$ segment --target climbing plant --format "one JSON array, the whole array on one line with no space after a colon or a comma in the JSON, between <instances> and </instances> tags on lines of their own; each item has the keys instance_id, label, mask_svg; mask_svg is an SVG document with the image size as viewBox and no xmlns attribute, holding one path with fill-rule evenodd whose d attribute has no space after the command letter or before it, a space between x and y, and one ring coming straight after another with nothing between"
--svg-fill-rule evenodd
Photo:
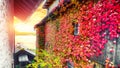
<instances>
[{"instance_id":1,"label":"climbing plant","mask_svg":"<svg viewBox=\"0 0 120 68\"><path fill-rule=\"evenodd\" d=\"M72 62L74 63L74 67L77 68L79 67L84 68L92 67L95 65L91 64L93 65L90 64L91 62L90 58L93 56L99 56L104 53L102 52L105 47L108 40L110 40L114 43L112 44L116 44L116 42L114 39L118 38L120 35L120 1L118 0L100 0L97 2L92 1L94 0L82 0L84 1L71 0L71 3L69 3L66 5L63 4L63 0L60 0L60 4L59 5L61 6L59 10L60 11L55 11L55 14L54 12L51 18L50 17L47 23L54 23L56 27L55 39L53 39L54 37L52 33L49 35L52 40L52 43L54 40L55 45L53 45L53 52L55 56L59 56L59 60L62 60L59 62L62 62L62 67L66 67L68 61L72 63ZM78 35L74 35L75 27L73 24L78 24ZM51 68L51 63L54 64L54 62L52 59L53 56L52 55L50 62L51 60L50 66ZM37 60L40 60L39 55ZM48 28L49 31L52 28ZM47 57L50 57L50 55L47 55ZM45 65L47 65L44 61ZM49 25L50 24L46 25L49 26ZM48 32L49 33L53 31ZM55 10L54 8L53 11ZM49 41L48 39L47 41ZM55 19L56 18L58 19Z\"/></svg>"},{"instance_id":2,"label":"climbing plant","mask_svg":"<svg viewBox=\"0 0 120 68\"><path fill-rule=\"evenodd\" d=\"M82 66L80 62L88 62L91 56L98 56L102 54L102 51L104 48L109 38L115 45L116 43L116 41L114 39L119 37L120 27L120 1L118 0L101 0L96 3L95 3L92 1L87 1L89 2L84 1L81 3L77 2L77 1L72 2L74 8L70 8L70 10L66 12L68 13L62 14L64 13L60 14L59 20L60 18L60 22L59 30L56 34L56 40L57 40L55 45L54 46L54 51L55 51L57 55L61 56L63 60L62 59L63 63L67 61L65 60L69 60L75 63L75 65L76 67L78 63L79 66ZM76 36L71 33L74 31L74 28L72 24L74 22L79 24L79 34ZM64 11L68 9L62 8L61 11Z\"/></svg>"},{"instance_id":3,"label":"climbing plant","mask_svg":"<svg viewBox=\"0 0 120 68\"><path fill-rule=\"evenodd\" d=\"M27 68L62 68L61 61L60 62L60 57L55 55L53 52L51 53L45 50L41 50L41 53L40 51L34 59L33 63L28 65Z\"/></svg>"}]
</instances>

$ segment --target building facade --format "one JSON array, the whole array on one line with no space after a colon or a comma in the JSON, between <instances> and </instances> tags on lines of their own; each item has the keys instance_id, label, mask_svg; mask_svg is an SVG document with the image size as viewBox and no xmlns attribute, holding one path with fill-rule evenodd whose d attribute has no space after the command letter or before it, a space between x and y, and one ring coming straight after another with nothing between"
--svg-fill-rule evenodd
<instances>
[{"instance_id":1,"label":"building facade","mask_svg":"<svg viewBox=\"0 0 120 68\"><path fill-rule=\"evenodd\" d=\"M88 62L92 63L91 61L96 64L98 68L103 68L100 66L106 66L106 68L110 66L112 67L113 66L118 67L120 63L119 54L119 30L119 10L120 5L119 3L120 1L119 0L115 1L107 0L108 1L98 0L83 1L81 0L80 1L74 0L76 1L68 0L59 0L59 2L56 1L46 0L44 7L48 9L48 14L41 22L36 25L35 26L35 27L37 31L37 39L44 38L41 40L37 40L37 42L39 47L40 47L41 43L38 43L38 42L43 41L44 41L44 45L43 43L42 46L44 46L45 49L53 49L53 51L59 53L67 59L70 57L71 60L71 57L74 63L76 62L75 60L79 60L81 59ZM41 34L40 29L41 31L41 27L44 27L42 31L43 31L44 36L40 35ZM82 67L84 67L84 65L79 65ZM112 7L111 8L109 7L108 6L108 5ZM65 56L61 54L66 54ZM85 68L87 66L86 64ZM73 59L74 56L74 60ZM98 62L98 66L97 64Z\"/></svg>"},{"instance_id":2,"label":"building facade","mask_svg":"<svg viewBox=\"0 0 120 68\"><path fill-rule=\"evenodd\" d=\"M29 50L25 49L21 49L17 51L16 52L14 56L16 57L14 57L15 61L14 60L15 65L14 63L15 67L13 68L26 68L26 66L34 61L35 53Z\"/></svg>"}]
</instances>

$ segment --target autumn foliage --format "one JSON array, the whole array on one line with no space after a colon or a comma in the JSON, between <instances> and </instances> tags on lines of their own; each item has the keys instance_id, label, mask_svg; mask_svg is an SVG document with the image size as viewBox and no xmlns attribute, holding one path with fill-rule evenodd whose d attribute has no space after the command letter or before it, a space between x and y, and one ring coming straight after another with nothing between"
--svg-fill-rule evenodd
<instances>
[{"instance_id":1,"label":"autumn foliage","mask_svg":"<svg viewBox=\"0 0 120 68\"><path fill-rule=\"evenodd\" d=\"M59 10L57 11L55 11L56 7L53 9L54 13L53 14L48 20L48 21L45 26L45 38L47 42L52 42L49 46L51 47L50 50L54 52L52 53L57 56L61 60L60 62L60 66L62 63L62 68L64 67L66 68L67 62L74 63L74 67L77 68L92 68L94 67L94 63L89 59L94 56L99 56L103 54L102 50L103 51L108 41L109 40L113 42L113 44L115 44L117 43L115 39L119 37L120 35L120 0L98 0L100 1L94 0L71 0L71 3L66 4L68 5L63 5L63 0L60 0L60 2L59 6L61 6ZM78 24L78 35L74 35L74 31L75 27L74 24ZM105 58L108 59L105 61L106 63L106 68L109 68L109 65L110 59L108 63L108 60L109 58ZM113 52L113 50L109 50L112 52ZM112 67L114 68L114 64ZM51 65L52 66L55 64ZM49 50L49 48L47 49ZM40 60L39 58L38 60ZM51 61L50 63L52 63ZM53 25L50 25L51 24ZM50 39L47 39L48 38ZM51 50L52 49L54 50Z\"/></svg>"},{"instance_id":2,"label":"autumn foliage","mask_svg":"<svg viewBox=\"0 0 120 68\"><path fill-rule=\"evenodd\" d=\"M56 36L56 42L54 46L54 52L61 57L63 63L69 60L70 61L74 62L76 66L80 63L82 59L82 62L88 62L90 57L93 56L98 56L102 54L102 51L104 48L109 38L115 45L116 43L116 41L114 39L118 38L120 34L120 1L118 0L101 0L96 3L95 3L92 1L84 2L84 1L81 3L75 2L71 3L74 4L74 8L68 9L68 11L64 14L60 14L59 19L59 31L57 31ZM73 23L78 23L79 25L79 33L76 37L76 35L73 35L74 28ZM62 8L61 11L67 10L66 8ZM81 66L83 66L82 65L78 65Z\"/></svg>"}]
</instances>

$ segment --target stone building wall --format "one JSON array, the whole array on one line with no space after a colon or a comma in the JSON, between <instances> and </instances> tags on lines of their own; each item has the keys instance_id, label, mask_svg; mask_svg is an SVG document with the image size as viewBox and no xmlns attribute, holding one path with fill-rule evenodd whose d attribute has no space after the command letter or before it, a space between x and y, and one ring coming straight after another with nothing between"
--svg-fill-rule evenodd
<instances>
[{"instance_id":1,"label":"stone building wall","mask_svg":"<svg viewBox=\"0 0 120 68\"><path fill-rule=\"evenodd\" d=\"M50 46L50 48L53 47L55 44L55 38L56 28L55 23L49 22L47 24L46 22L45 29L45 46L48 50Z\"/></svg>"}]
</instances>

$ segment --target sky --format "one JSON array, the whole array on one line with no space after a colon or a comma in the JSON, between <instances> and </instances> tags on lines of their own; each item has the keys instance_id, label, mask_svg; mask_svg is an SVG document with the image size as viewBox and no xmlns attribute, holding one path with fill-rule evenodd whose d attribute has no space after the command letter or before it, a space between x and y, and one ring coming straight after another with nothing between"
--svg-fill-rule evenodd
<instances>
[{"instance_id":1,"label":"sky","mask_svg":"<svg viewBox=\"0 0 120 68\"><path fill-rule=\"evenodd\" d=\"M31 49L35 49L36 47L35 46L36 42L36 38L35 34L34 25L40 22L46 15L46 10L42 8L42 4L43 5L42 3L29 18L24 21L22 21L16 17L14 17L14 21L15 35L15 44L20 43L22 44L22 47Z\"/></svg>"}]
</instances>

